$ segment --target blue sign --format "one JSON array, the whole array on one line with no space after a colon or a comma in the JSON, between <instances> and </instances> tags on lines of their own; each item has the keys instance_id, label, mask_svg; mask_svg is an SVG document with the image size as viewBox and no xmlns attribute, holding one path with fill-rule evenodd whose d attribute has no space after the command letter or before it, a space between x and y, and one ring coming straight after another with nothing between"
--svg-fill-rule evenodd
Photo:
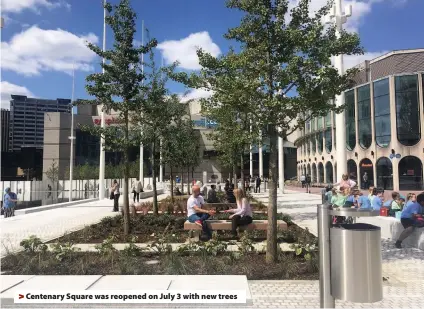
<instances>
[{"instance_id":1,"label":"blue sign","mask_svg":"<svg viewBox=\"0 0 424 309\"><path fill-rule=\"evenodd\" d=\"M394 154L390 154L390 159L392 159L396 156Z\"/></svg>"},{"instance_id":2,"label":"blue sign","mask_svg":"<svg viewBox=\"0 0 424 309\"><path fill-rule=\"evenodd\" d=\"M401 158L401 155L400 154L396 154L396 158L399 159Z\"/></svg>"}]
</instances>

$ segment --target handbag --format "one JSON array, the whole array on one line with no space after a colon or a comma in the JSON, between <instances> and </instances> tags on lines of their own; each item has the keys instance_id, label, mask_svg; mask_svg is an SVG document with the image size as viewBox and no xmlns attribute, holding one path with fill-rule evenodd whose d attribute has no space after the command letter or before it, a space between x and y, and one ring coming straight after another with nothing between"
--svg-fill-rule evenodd
<instances>
[{"instance_id":1,"label":"handbag","mask_svg":"<svg viewBox=\"0 0 424 309\"><path fill-rule=\"evenodd\" d=\"M389 212L389 209L385 207L381 207L380 210L380 216L387 217Z\"/></svg>"},{"instance_id":2,"label":"handbag","mask_svg":"<svg viewBox=\"0 0 424 309\"><path fill-rule=\"evenodd\" d=\"M110 200L113 200L114 198L114 194L113 190L110 194Z\"/></svg>"}]
</instances>

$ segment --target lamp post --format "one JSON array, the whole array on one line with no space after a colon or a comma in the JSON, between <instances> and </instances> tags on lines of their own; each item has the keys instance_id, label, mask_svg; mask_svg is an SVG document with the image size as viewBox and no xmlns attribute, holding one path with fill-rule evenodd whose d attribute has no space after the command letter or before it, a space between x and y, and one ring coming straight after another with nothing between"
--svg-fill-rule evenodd
<instances>
[{"instance_id":1,"label":"lamp post","mask_svg":"<svg viewBox=\"0 0 424 309\"><path fill-rule=\"evenodd\" d=\"M105 198L105 152L104 148L105 140L104 135L102 135L100 141L100 151L99 174L99 200L101 200ZM104 8L104 13L103 36L103 52L105 52L106 48L106 10L105 6L106 4L106 0L104 0L103 4ZM102 105L101 116L101 128L104 129L105 127L105 113ZM104 66L102 70L103 75L105 72ZM105 63L105 59L103 56L103 66Z\"/></svg>"},{"instance_id":2,"label":"lamp post","mask_svg":"<svg viewBox=\"0 0 424 309\"><path fill-rule=\"evenodd\" d=\"M71 135L69 138L71 143L70 146L70 167L69 178L70 182L69 197L69 202L73 201L72 200L73 186L73 179L74 159L74 140L76 139L74 135L74 119L73 104L74 100L75 82L75 67L73 67L72 80L72 87L71 108Z\"/></svg>"},{"instance_id":3,"label":"lamp post","mask_svg":"<svg viewBox=\"0 0 424 309\"><path fill-rule=\"evenodd\" d=\"M337 129L336 140L337 147L336 150L336 161L339 163L337 169L336 182L342 179L342 175L347 173L346 137L345 113L344 111L336 115L336 131ZM347 22L347 18L352 15L352 6L348 5L345 10L345 12L342 12L342 0L335 0L334 6L332 8L329 16L327 22L335 23L336 27L336 36L339 38L343 29L343 24ZM340 75L344 74L343 54L341 54L334 57L334 65ZM336 96L335 99L336 106L339 107L344 104L344 93Z\"/></svg>"}]
</instances>

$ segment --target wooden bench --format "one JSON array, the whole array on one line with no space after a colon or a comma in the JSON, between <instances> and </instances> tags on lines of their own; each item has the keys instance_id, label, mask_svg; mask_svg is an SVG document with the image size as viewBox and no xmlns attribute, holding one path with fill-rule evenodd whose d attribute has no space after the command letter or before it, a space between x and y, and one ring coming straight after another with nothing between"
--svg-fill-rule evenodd
<instances>
[{"instance_id":1,"label":"wooden bench","mask_svg":"<svg viewBox=\"0 0 424 309\"><path fill-rule=\"evenodd\" d=\"M212 209L218 212L218 211L223 210L227 210L231 208L237 208L237 204L235 203L205 203L202 207L202 209L210 210ZM260 210L262 209L259 209L259 204L255 203L251 203L250 205L253 211L254 210ZM262 208L264 209L263 210L266 210L266 206Z\"/></svg>"},{"instance_id":2,"label":"wooden bench","mask_svg":"<svg viewBox=\"0 0 424 309\"><path fill-rule=\"evenodd\" d=\"M205 220L210 230L223 230L227 231L232 229L232 224L231 220ZM239 227L239 230L250 230L248 231L257 230L267 230L268 224L268 220L254 220L251 224ZM190 223L187 219L184 224L184 229L191 233L190 237L191 237L198 241L202 228L194 223ZM287 230L287 223L281 220L277 220L277 230Z\"/></svg>"}]
</instances>

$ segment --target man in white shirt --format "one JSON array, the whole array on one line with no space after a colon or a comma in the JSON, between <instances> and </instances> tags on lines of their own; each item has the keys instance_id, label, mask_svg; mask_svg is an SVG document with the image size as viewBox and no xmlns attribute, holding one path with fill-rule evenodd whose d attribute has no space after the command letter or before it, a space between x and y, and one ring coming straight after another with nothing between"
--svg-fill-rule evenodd
<instances>
[{"instance_id":1,"label":"man in white shirt","mask_svg":"<svg viewBox=\"0 0 424 309\"><path fill-rule=\"evenodd\" d=\"M203 233L205 233L210 240L212 234L207 225L205 221L211 216L215 214L215 210L205 210L201 208L204 204L204 200L202 196L200 196L200 187L196 185L192 187L192 194L187 202L187 211L188 221L202 227Z\"/></svg>"}]
</instances>

